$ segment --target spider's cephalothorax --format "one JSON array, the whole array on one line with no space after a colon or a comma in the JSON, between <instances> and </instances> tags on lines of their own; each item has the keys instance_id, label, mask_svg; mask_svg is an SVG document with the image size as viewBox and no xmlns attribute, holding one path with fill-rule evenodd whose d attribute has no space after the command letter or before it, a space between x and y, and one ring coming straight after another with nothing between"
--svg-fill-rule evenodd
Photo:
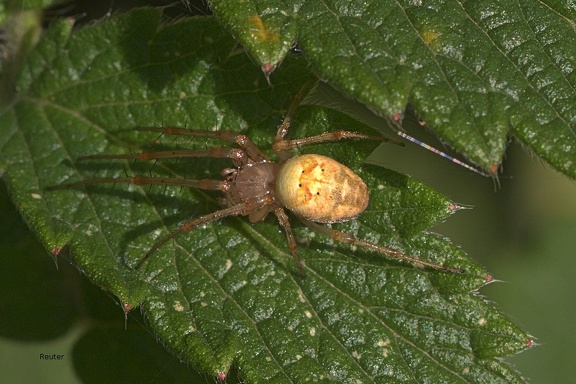
<instances>
[{"instance_id":1,"label":"spider's cephalothorax","mask_svg":"<svg viewBox=\"0 0 576 384\"><path fill-rule=\"evenodd\" d=\"M297 256L297 247L286 210L290 211L309 228L339 241L363 247L418 265L451 272L462 272L462 270L438 265L408 256L397 250L359 239L352 235L324 226L318 223L334 223L348 221L360 215L368 207L369 197L368 188L362 179L348 167L326 156L309 154L292 157L288 150L305 145L347 139L364 139L387 140L383 137L377 137L355 132L341 130L304 138L291 140L285 139L295 111L308 87L304 87L294 98L283 122L278 129L273 146L278 161L273 161L265 154L245 135L227 131L217 131L213 132L175 127L143 127L138 130L158 132L167 135L191 136L218 139L237 144L238 148L222 147L203 150L176 150L149 152L121 155L101 155L87 156L80 159L130 159L153 160L172 158L191 158L198 157L231 159L235 167L222 170L223 180L211 179L192 180L188 179L138 176L119 178L115 177L91 179L52 188L60 189L89 184L127 182L139 185L171 185L223 192L222 209L187 221L155 244L136 266L137 270L162 245L179 234L228 216L247 216L252 223L264 220L269 213L274 213L285 232L289 248L302 274L305 275L303 264Z\"/></svg>"},{"instance_id":2,"label":"spider's cephalothorax","mask_svg":"<svg viewBox=\"0 0 576 384\"><path fill-rule=\"evenodd\" d=\"M252 209L248 208L243 214L248 215L251 222L255 222L262 221L268 213L274 210L276 206L274 189L275 179L280 167L277 163L262 161L257 163L249 163L237 169L233 169L227 170L227 189L224 190L226 198L222 201L223 205L232 206L243 202L263 206L259 209Z\"/></svg>"}]
</instances>

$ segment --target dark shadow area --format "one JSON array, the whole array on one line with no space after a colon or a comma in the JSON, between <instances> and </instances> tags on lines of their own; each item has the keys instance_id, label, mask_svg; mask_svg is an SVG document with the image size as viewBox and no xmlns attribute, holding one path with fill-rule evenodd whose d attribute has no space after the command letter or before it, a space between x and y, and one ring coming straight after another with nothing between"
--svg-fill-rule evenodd
<instances>
[{"instance_id":1,"label":"dark shadow area","mask_svg":"<svg viewBox=\"0 0 576 384\"><path fill-rule=\"evenodd\" d=\"M56 20L71 17L76 20L75 27L81 27L85 25L90 24L97 20L110 17L119 13L123 13L135 8L144 7L164 7L165 18L174 19L185 16L211 15L211 11L206 2L201 0L187 0L185 5L183 1L171 0L112 0L104 1L82 0L67 0L56 2L48 7L44 10L43 19L45 29Z\"/></svg>"}]
</instances>

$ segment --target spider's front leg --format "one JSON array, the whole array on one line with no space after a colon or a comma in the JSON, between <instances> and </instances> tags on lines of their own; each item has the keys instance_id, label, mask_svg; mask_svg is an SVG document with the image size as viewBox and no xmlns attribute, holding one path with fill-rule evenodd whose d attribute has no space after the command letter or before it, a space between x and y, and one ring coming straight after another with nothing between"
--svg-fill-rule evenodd
<instances>
[{"instance_id":1,"label":"spider's front leg","mask_svg":"<svg viewBox=\"0 0 576 384\"><path fill-rule=\"evenodd\" d=\"M248 155L244 149L224 147L217 147L215 148L201 150L197 149L193 149L153 151L146 151L137 153L108 155L92 155L79 157L78 161L93 160L142 160L147 161L165 159L192 158L218 158L231 159L235 166L240 166L245 165L248 161Z\"/></svg>"},{"instance_id":2,"label":"spider's front leg","mask_svg":"<svg viewBox=\"0 0 576 384\"><path fill-rule=\"evenodd\" d=\"M210 138L215 138L224 141L238 144L249 158L256 162L266 161L270 160L246 135L231 131L211 131L187 129L187 128L171 126L167 126L165 127L138 127L137 130L144 131L157 132L168 135L177 135ZM206 158L211 156L202 156Z\"/></svg>"},{"instance_id":3,"label":"spider's front leg","mask_svg":"<svg viewBox=\"0 0 576 384\"><path fill-rule=\"evenodd\" d=\"M288 140L283 139L275 142L272 147L276 153L281 153L293 148L296 148L305 145L337 141L344 139L369 140L378 140L404 146L401 142L382 136L373 136L351 131L337 130L338 131L329 132L313 136L298 139Z\"/></svg>"},{"instance_id":4,"label":"spider's front leg","mask_svg":"<svg viewBox=\"0 0 576 384\"><path fill-rule=\"evenodd\" d=\"M91 155L78 158L79 161L94 160L152 160L182 158L228 158L238 167L248 164L248 156L244 149L221 147L203 150L181 150L147 151L138 153L126 154L100 155ZM107 183L127 183L137 185L155 185L176 186L201 189L206 190L218 190L226 193L230 188L231 180L228 178L224 181L212 179L203 179L197 180L180 178L158 177L134 176L126 177L110 177L89 179L71 183L48 187L48 190L68 189L83 186Z\"/></svg>"},{"instance_id":5,"label":"spider's front leg","mask_svg":"<svg viewBox=\"0 0 576 384\"><path fill-rule=\"evenodd\" d=\"M293 98L288 110L282 123L278 128L273 147L274 152L282 161L286 161L291 157L287 150L305 145L337 141L344 139L369 140L377 140L384 141L403 146L402 142L382 136L374 136L356 132L343 130L339 130L299 139L290 140L284 139L289 130L295 115L297 109L305 96L316 83L316 82L310 79Z\"/></svg>"},{"instance_id":6,"label":"spider's front leg","mask_svg":"<svg viewBox=\"0 0 576 384\"><path fill-rule=\"evenodd\" d=\"M306 82L296 95L293 96L292 100L284 119L281 125L278 127L275 142L282 141L284 137L287 133L289 129L293 119L295 113L298 107L304 98L309 92L317 83L317 79L313 78Z\"/></svg>"}]
</instances>

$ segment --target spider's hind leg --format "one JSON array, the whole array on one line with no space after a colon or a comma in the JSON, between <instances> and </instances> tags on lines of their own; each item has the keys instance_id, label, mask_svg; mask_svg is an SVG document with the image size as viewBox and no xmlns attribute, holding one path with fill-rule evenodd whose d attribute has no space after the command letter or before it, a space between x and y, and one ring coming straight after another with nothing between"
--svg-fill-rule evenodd
<instances>
[{"instance_id":1,"label":"spider's hind leg","mask_svg":"<svg viewBox=\"0 0 576 384\"><path fill-rule=\"evenodd\" d=\"M278 208L273 211L277 217L280 224L284 230L286 235L290 251L298 267L300 273L303 277L307 277L301 260L297 254L297 246L294 235L293 235L290 224L289 219L285 212L283 208Z\"/></svg>"},{"instance_id":2,"label":"spider's hind leg","mask_svg":"<svg viewBox=\"0 0 576 384\"><path fill-rule=\"evenodd\" d=\"M404 261L415 265L452 273L464 273L465 271L459 268L453 268L429 262L406 255L400 251L378 244L365 241L358 238L351 234L339 231L319 224L298 216L301 221L309 228L333 239L339 242L355 245L372 250L392 258Z\"/></svg>"}]
</instances>

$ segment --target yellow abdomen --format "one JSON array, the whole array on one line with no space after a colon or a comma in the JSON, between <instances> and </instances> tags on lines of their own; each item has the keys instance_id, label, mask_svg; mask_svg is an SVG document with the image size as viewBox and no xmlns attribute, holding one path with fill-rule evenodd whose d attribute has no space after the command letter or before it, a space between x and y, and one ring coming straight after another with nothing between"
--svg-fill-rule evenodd
<instances>
[{"instance_id":1,"label":"yellow abdomen","mask_svg":"<svg viewBox=\"0 0 576 384\"><path fill-rule=\"evenodd\" d=\"M276 180L276 194L281 203L292 211L314 222L329 223L347 221L360 215L367 207L369 200L369 196L367 187L363 180L348 167L326 156L310 154L306 154L289 159L282 167Z\"/></svg>"}]
</instances>

